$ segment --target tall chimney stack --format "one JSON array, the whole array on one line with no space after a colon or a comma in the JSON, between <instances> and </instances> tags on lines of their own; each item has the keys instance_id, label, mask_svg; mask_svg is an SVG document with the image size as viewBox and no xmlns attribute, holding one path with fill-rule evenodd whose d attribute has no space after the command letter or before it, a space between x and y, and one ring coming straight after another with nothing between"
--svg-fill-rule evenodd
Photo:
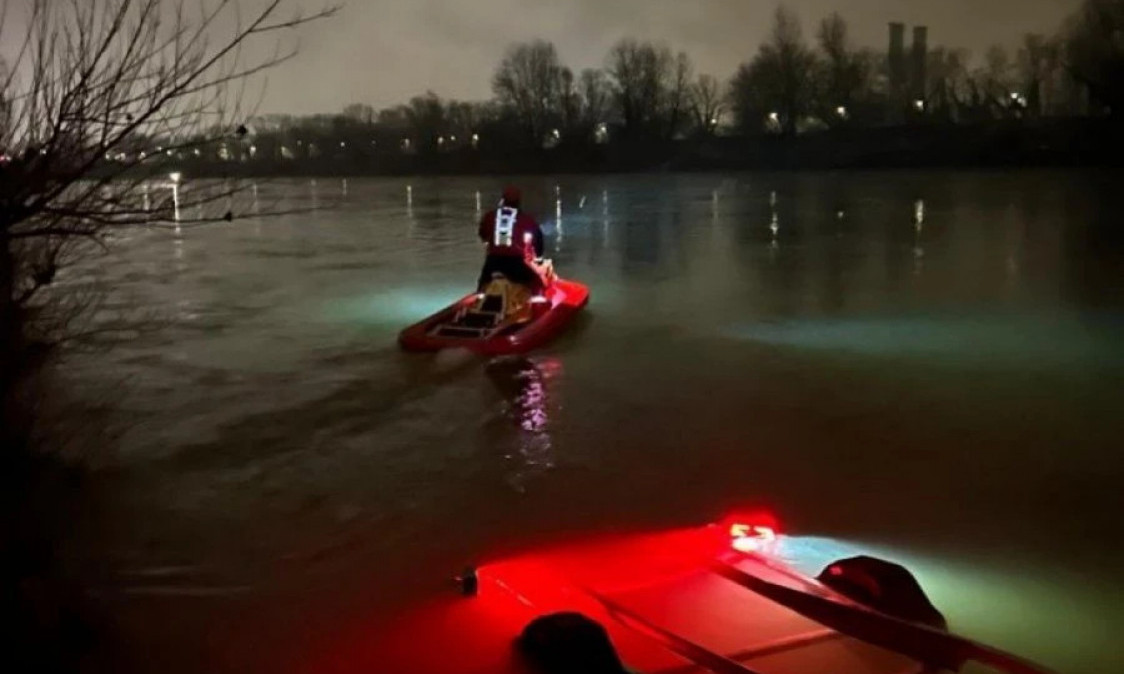
<instances>
[{"instance_id":1,"label":"tall chimney stack","mask_svg":"<svg viewBox=\"0 0 1124 674\"><path fill-rule=\"evenodd\" d=\"M903 92L906 78L905 57L905 24L895 22L890 24L890 39L888 57L889 74L891 95L896 99L900 98Z\"/></svg>"},{"instance_id":2,"label":"tall chimney stack","mask_svg":"<svg viewBox=\"0 0 1124 674\"><path fill-rule=\"evenodd\" d=\"M928 34L928 28L924 26L918 26L913 29L912 59L910 76L911 84L911 94L915 100L924 100L927 96L927 64L928 48L927 44Z\"/></svg>"}]
</instances>

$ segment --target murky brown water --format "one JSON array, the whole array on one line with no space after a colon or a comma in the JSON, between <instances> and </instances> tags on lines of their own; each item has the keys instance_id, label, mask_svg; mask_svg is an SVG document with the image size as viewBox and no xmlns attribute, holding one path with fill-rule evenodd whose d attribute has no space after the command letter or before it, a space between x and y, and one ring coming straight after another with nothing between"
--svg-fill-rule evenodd
<instances>
[{"instance_id":1,"label":"murky brown water","mask_svg":"<svg viewBox=\"0 0 1124 674\"><path fill-rule=\"evenodd\" d=\"M1117 210L1118 176L1070 173L874 173L719 176L592 177L524 180L529 204L547 223L558 270L592 286L589 314L559 343L526 359L487 361L461 354L406 356L393 345L397 330L461 294L474 280L480 257L472 223L498 192L500 181L481 179L298 181L260 187L260 197L324 208L314 213L171 233L137 233L98 266L122 306L160 311L170 324L113 352L74 360L72 370L88 395L102 395L110 382L124 434L95 479L96 504L76 535L73 553L141 668L183 671L312 671L334 634L377 627L403 607L445 591L444 578L468 560L580 533L705 521L734 503L767 503L808 546L808 567L859 547L900 559L915 570L958 630L1071 672L1115 672L1124 667L1116 636L1124 621L1121 433L1124 429L1124 233Z\"/></svg>"}]
</instances>

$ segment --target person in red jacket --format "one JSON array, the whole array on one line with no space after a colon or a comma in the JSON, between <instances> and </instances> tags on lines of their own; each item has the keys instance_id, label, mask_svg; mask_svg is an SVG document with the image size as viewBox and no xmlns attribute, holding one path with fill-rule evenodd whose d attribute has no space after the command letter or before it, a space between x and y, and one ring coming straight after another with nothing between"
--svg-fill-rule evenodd
<instances>
[{"instance_id":1,"label":"person in red jacket","mask_svg":"<svg viewBox=\"0 0 1124 674\"><path fill-rule=\"evenodd\" d=\"M529 215L521 211L521 191L514 187L506 187L503 192L499 206L485 215L479 224L479 236L487 245L487 254L477 287L482 291L497 273L502 274L509 281L530 287L537 295L543 290L544 284L539 272L535 268L535 261L544 255L544 239L542 231L537 222Z\"/></svg>"}]
</instances>

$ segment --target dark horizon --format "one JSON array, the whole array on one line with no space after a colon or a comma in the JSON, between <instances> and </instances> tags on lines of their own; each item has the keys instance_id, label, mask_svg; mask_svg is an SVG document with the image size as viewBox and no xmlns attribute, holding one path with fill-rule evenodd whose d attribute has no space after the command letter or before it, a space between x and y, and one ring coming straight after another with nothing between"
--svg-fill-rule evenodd
<instances>
[{"instance_id":1,"label":"dark horizon","mask_svg":"<svg viewBox=\"0 0 1124 674\"><path fill-rule=\"evenodd\" d=\"M540 38L555 42L563 62L575 70L602 66L610 45L625 36L662 41L691 55L698 71L726 80L741 62L749 59L768 33L777 3L712 0L684 3L661 0L622 0L601 4L588 0L542 1L486 0L470 4L446 0L384 0L374 3L347 5L337 19L314 27L302 37L301 57L272 73L260 112L295 114L337 113L349 103L362 102L378 108L393 106L429 89L447 99L476 100L491 98L491 74L510 43ZM817 21L837 10L847 21L856 46L885 49L889 22L928 26L931 45L968 49L976 60L994 43L1013 48L1025 33L1055 34L1080 0L951 0L939 3L931 0L787 0L782 3L796 11L803 21L805 37L813 40Z\"/></svg>"}]
</instances>

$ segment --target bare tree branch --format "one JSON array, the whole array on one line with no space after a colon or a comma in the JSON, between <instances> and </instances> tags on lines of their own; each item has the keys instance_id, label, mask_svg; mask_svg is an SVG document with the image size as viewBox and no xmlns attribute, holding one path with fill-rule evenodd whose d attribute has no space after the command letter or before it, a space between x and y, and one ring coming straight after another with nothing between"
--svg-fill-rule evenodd
<instances>
[{"instance_id":1,"label":"bare tree branch","mask_svg":"<svg viewBox=\"0 0 1124 674\"><path fill-rule=\"evenodd\" d=\"M90 310L91 302L77 300L67 292L50 292L58 271L107 246L110 233L135 226L176 229L230 221L251 213L256 217L283 211L247 207L240 197L249 187L239 180L200 183L162 178L175 170L175 157L213 147L239 144L248 116L260 103L260 95L246 102L247 82L294 57L291 31L334 14L334 5L302 13L296 0L264 0L250 11L239 0L25 0L28 21L19 27L10 19L7 2L0 13L0 41L17 46L11 63L0 69L0 208L0 338L4 359L27 340L57 343L70 339L76 313Z\"/></svg>"}]
</instances>

